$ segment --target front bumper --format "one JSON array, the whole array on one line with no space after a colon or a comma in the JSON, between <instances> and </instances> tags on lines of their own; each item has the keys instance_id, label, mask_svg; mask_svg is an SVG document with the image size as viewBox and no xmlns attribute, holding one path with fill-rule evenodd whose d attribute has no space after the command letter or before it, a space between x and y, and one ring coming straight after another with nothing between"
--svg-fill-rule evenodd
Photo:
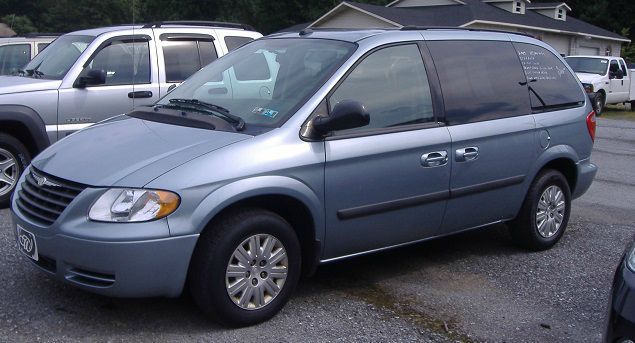
<instances>
[{"instance_id":1,"label":"front bumper","mask_svg":"<svg viewBox=\"0 0 635 343\"><path fill-rule=\"evenodd\" d=\"M615 275L609 307L609 314L604 342L608 343L621 342L627 340L635 341L635 274L626 267L625 261L622 261Z\"/></svg>"},{"instance_id":2,"label":"front bumper","mask_svg":"<svg viewBox=\"0 0 635 343\"><path fill-rule=\"evenodd\" d=\"M87 291L99 294L116 297L147 297L160 296L175 297L181 294L187 275L190 259L198 238L198 234L170 237L167 219L143 223L99 223L88 220L86 210L103 190L88 188L76 197L57 220L48 228L30 220L17 207L13 198L12 212L14 233L18 225L35 236L39 258L39 262L27 258L42 270L57 279Z\"/></svg>"}]
</instances>

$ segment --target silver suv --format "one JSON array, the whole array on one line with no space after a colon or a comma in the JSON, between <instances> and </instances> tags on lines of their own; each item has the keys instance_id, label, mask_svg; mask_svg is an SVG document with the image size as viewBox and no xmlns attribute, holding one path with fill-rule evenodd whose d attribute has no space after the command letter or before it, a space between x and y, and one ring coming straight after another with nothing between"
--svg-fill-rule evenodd
<instances>
[{"instance_id":1,"label":"silver suv","mask_svg":"<svg viewBox=\"0 0 635 343\"><path fill-rule=\"evenodd\" d=\"M249 325L271 318L287 302L302 273L309 274L320 264L439 237L506 221L516 243L531 250L550 249L563 235L570 215L571 201L588 190L597 169L590 161L595 131L595 115L583 88L555 50L543 42L521 35L481 31L408 28L401 30L313 31L275 35L251 43L207 66L155 104L105 121L65 138L39 155L19 181L12 205L18 247L38 268L62 281L88 291L116 297L178 296L188 284L197 304L213 318L227 325Z\"/></svg>"},{"instance_id":2,"label":"silver suv","mask_svg":"<svg viewBox=\"0 0 635 343\"><path fill-rule=\"evenodd\" d=\"M0 76L0 208L7 206L16 180L34 156L52 143L78 130L110 117L130 111L135 106L152 104L192 74L219 57L240 46L262 36L247 25L216 22L161 22L136 26L117 26L73 32L60 37L19 71L20 76Z\"/></svg>"}]
</instances>

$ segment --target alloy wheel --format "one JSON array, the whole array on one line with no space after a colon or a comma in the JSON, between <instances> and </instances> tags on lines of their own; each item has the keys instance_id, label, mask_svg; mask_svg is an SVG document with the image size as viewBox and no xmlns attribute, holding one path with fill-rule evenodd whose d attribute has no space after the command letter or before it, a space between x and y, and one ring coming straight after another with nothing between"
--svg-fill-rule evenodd
<instances>
[{"instance_id":1,"label":"alloy wheel","mask_svg":"<svg viewBox=\"0 0 635 343\"><path fill-rule=\"evenodd\" d=\"M551 185L543 192L538 203L536 215L536 224L538 232L543 238L549 238L555 235L560 228L564 220L566 212L566 207L565 196L561 188L555 185Z\"/></svg>"},{"instance_id":2,"label":"alloy wheel","mask_svg":"<svg viewBox=\"0 0 635 343\"><path fill-rule=\"evenodd\" d=\"M0 148L0 196L6 195L11 192L14 188L18 178L19 174L19 166L15 156L7 150Z\"/></svg>"}]
</instances>

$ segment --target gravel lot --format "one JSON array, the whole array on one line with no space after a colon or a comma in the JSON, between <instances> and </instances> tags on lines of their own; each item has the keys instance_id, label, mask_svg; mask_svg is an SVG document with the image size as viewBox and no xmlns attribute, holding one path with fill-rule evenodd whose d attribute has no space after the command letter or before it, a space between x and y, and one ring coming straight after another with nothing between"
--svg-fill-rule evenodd
<instances>
[{"instance_id":1,"label":"gravel lot","mask_svg":"<svg viewBox=\"0 0 635 343\"><path fill-rule=\"evenodd\" d=\"M71 342L76 341L194 341L242 342L248 339L283 342L351 341L516 342L599 342L601 336L612 275L625 246L635 233L635 122L600 119L593 160L601 169L590 191L575 203L567 233L556 247L546 252L530 253L515 249L503 225L388 252L321 267L313 278L303 281L287 307L271 321L254 327L229 331L205 320L186 295L177 299L119 300L88 294L50 279L35 269L15 248L8 210L0 210L0 342L27 341Z\"/></svg>"}]
</instances>

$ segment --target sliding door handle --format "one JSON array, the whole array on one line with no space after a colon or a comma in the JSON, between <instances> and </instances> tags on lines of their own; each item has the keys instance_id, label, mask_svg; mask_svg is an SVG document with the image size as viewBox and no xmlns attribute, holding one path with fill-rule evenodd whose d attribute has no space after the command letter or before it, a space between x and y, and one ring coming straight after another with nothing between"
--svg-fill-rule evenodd
<instances>
[{"instance_id":1,"label":"sliding door handle","mask_svg":"<svg viewBox=\"0 0 635 343\"><path fill-rule=\"evenodd\" d=\"M465 148L457 149L456 152L456 161L459 162L465 162L475 160L478 158L478 154L479 150L478 147L467 147Z\"/></svg>"}]
</instances>

